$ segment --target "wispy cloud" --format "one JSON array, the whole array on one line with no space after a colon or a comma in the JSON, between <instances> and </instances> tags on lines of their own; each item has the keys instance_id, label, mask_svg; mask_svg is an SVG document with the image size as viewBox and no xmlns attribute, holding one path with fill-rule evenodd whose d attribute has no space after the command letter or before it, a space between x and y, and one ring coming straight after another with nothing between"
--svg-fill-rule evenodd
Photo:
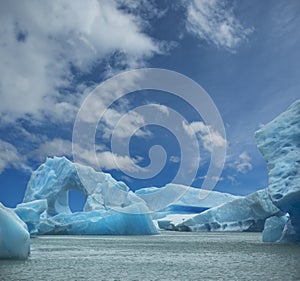
<instances>
[{"instance_id":1,"label":"wispy cloud","mask_svg":"<svg viewBox=\"0 0 300 281\"><path fill-rule=\"evenodd\" d=\"M39 147L31 153L30 152L31 156L32 157L41 162L45 161L46 157L57 156L64 156L71 157L72 153L72 145L71 141L59 138L53 138L55 139L45 141L45 142L41 143Z\"/></svg>"},{"instance_id":2,"label":"wispy cloud","mask_svg":"<svg viewBox=\"0 0 300 281\"><path fill-rule=\"evenodd\" d=\"M113 132L115 137L122 138L130 137L133 131L135 132L135 136L147 136L151 133L143 129L138 130L143 126L145 122L143 116L134 111L125 112L121 112L114 109L108 109L103 116L104 124L101 129L104 137L108 139Z\"/></svg>"},{"instance_id":3,"label":"wispy cloud","mask_svg":"<svg viewBox=\"0 0 300 281\"><path fill-rule=\"evenodd\" d=\"M232 50L242 41L246 39L253 30L250 28L245 28L235 16L232 8L228 5L227 1L221 0L195 0L191 1L186 1L187 9L187 16L186 25L187 31L202 39L219 47L223 47Z\"/></svg>"},{"instance_id":4,"label":"wispy cloud","mask_svg":"<svg viewBox=\"0 0 300 281\"><path fill-rule=\"evenodd\" d=\"M54 155L71 157L72 147L70 139L63 139L59 133L55 136L48 134L47 130L40 132L39 128L47 128L49 122L62 128L66 125L70 129L84 97L94 88L86 86L84 81L76 81L76 73L87 74L97 65L103 64L102 75L112 75L121 70L144 66L146 61L154 55L166 52L169 46L174 46L174 42L159 41L149 35L150 19L163 17L167 11L159 8L155 1L91 0L87 2L78 0L72 1L22 1L13 0L0 2L0 72L1 76L0 89L0 115L1 125L16 124L20 125L15 139L3 139L0 144L1 148L0 173L9 166L27 170L27 163L32 160L43 161L45 157ZM218 46L232 49L249 35L250 29L244 29L234 16L232 9L224 9L224 1L184 1L187 16L186 23L187 31ZM134 131L143 126L144 122L143 116L133 111L128 112L126 105L122 109L109 108L103 117L102 136L107 140L116 124L122 120L114 134L120 139L128 137L129 133L135 132L136 136L145 137L151 134L144 129ZM97 154L101 160L102 168L130 170L136 169L139 159L112 154L105 146L99 148ZM120 81L96 99L92 100L85 115L87 123L99 118L98 112L105 108L105 100L117 95L118 91L130 86L135 81ZM186 124L187 131L195 130L207 151L212 151L213 147L227 145L217 132L210 130L209 135L201 123ZM82 157L88 163L97 165L89 151L82 149ZM157 104L155 108L167 115L169 111L166 106ZM19 139L26 138L26 149L18 147ZM24 119L28 126L22 127ZM110 157L114 157L116 162L112 162ZM177 158L170 158L174 163ZM122 118L126 114L126 118Z\"/></svg>"},{"instance_id":5,"label":"wispy cloud","mask_svg":"<svg viewBox=\"0 0 300 281\"><path fill-rule=\"evenodd\" d=\"M244 174L245 174L253 169L253 167L251 163L251 158L246 151L244 151L238 155L237 159L236 159L232 162L228 164L228 168L229 167L239 173Z\"/></svg>"},{"instance_id":6,"label":"wispy cloud","mask_svg":"<svg viewBox=\"0 0 300 281\"><path fill-rule=\"evenodd\" d=\"M64 1L50 2L29 1L25 2L13 1L1 2L0 21L0 49L0 65L1 81L0 92L1 96L0 113L1 118L12 122L18 118L34 117L39 119L46 113L54 115L63 112L74 112L73 101L62 98L62 92L58 89L71 87L73 76L71 67L87 73L97 61L105 59L118 50L122 50L124 62L128 67L137 67L146 58L161 51L159 44L143 32L143 25L138 18L119 9L115 1Z\"/></svg>"},{"instance_id":7,"label":"wispy cloud","mask_svg":"<svg viewBox=\"0 0 300 281\"><path fill-rule=\"evenodd\" d=\"M253 167L251 163L251 158L248 154L248 153L244 151L240 154L238 159L236 163L236 167L237 171L241 173L245 173L251 170L252 170Z\"/></svg>"},{"instance_id":8,"label":"wispy cloud","mask_svg":"<svg viewBox=\"0 0 300 281\"><path fill-rule=\"evenodd\" d=\"M179 163L180 162L180 158L176 156L172 156L169 158L169 162L170 161L174 163Z\"/></svg>"},{"instance_id":9,"label":"wispy cloud","mask_svg":"<svg viewBox=\"0 0 300 281\"><path fill-rule=\"evenodd\" d=\"M121 170L126 172L138 171L139 167L137 165L141 159L137 158L131 158L127 156L123 156L115 154L107 150L105 146L100 145L96 145L95 152L87 150L81 147L77 147L77 151L80 151L79 163L85 164L95 168L97 170L101 169L108 170ZM40 162L45 161L46 157L57 156L64 156L72 159L72 142L68 140L58 138L54 138L56 139L49 140L41 144L38 149L31 153L31 157L33 157Z\"/></svg>"},{"instance_id":10,"label":"wispy cloud","mask_svg":"<svg viewBox=\"0 0 300 281\"><path fill-rule=\"evenodd\" d=\"M209 125L205 125L203 122L199 121L195 122L193 122L189 124L183 122L182 126L188 135L193 136L191 135L196 135L203 145L203 146L207 151L212 152L214 148L221 147L226 147L227 145L227 141L220 134L220 133L212 129Z\"/></svg>"},{"instance_id":11,"label":"wispy cloud","mask_svg":"<svg viewBox=\"0 0 300 281\"><path fill-rule=\"evenodd\" d=\"M31 172L30 166L26 165L26 158L19 153L16 148L16 147L9 143L5 141L0 140L0 175L5 169L10 168L14 168L24 170L24 171Z\"/></svg>"}]
</instances>

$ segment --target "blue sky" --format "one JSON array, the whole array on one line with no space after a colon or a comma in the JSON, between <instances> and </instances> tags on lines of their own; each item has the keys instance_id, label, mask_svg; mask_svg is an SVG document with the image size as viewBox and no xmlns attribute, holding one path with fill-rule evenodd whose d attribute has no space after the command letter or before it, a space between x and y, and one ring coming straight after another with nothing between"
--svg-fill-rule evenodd
<instances>
[{"instance_id":1,"label":"blue sky","mask_svg":"<svg viewBox=\"0 0 300 281\"><path fill-rule=\"evenodd\" d=\"M31 172L44 162L47 156L65 156L72 160L72 137L73 125L78 111L85 98L99 83L125 70L147 67L163 68L178 72L194 80L206 90L219 110L225 126L227 154L223 174L214 190L244 195L267 186L267 174L266 165L256 146L254 132L287 108L291 103L300 98L300 35L298 29L300 25L300 1L255 1L196 0L160 1L96 1L57 1L37 2L1 1L0 14L0 201L11 208L21 201ZM137 95L132 93L118 101L112 106L106 121L98 125L99 168L126 182L133 190L147 186L162 186L172 181L180 162L179 143L170 131L158 126L148 126L139 130L131 139L130 148L131 159L116 154L117 166L111 161L110 132L114 120L138 106L152 102L159 105L172 108L184 115L189 125L204 121L179 100L166 93L154 91L143 91ZM131 168L132 158L138 166L149 165L148 153L151 146L161 144L167 152L167 161L163 170L155 177L148 179L140 179L129 177L122 172ZM198 131L201 156L198 173L192 186L200 187L207 171L211 152L204 145L203 132ZM126 128L139 125L139 116L131 114ZM74 208L82 203L82 198L74 193L72 197ZM86 163L90 163L89 152L82 154Z\"/></svg>"}]
</instances>

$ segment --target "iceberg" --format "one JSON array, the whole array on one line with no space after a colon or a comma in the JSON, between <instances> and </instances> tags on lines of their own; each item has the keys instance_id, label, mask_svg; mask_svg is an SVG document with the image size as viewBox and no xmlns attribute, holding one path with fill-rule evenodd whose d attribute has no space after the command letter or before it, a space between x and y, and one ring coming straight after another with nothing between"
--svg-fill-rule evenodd
<instances>
[{"instance_id":1,"label":"iceberg","mask_svg":"<svg viewBox=\"0 0 300 281\"><path fill-rule=\"evenodd\" d=\"M267 190L266 189L260 190L248 196L236 199L232 201L210 209L195 216L177 225L176 226L176 230L183 231L261 231L263 228L265 219L273 215L282 214L280 210L273 204L269 197Z\"/></svg>"},{"instance_id":2,"label":"iceberg","mask_svg":"<svg viewBox=\"0 0 300 281\"><path fill-rule=\"evenodd\" d=\"M243 198L240 198L213 208L192 217L174 226L176 230L189 231L256 231L264 229L263 236L263 241L274 242L300 242L300 100L290 106L287 111L283 113L259 130L255 135L260 151L267 162L268 167L269 183L268 188L258 191Z\"/></svg>"},{"instance_id":3,"label":"iceberg","mask_svg":"<svg viewBox=\"0 0 300 281\"><path fill-rule=\"evenodd\" d=\"M12 258L17 259L24 259L28 258L30 251L30 236L25 223L16 215L14 211L8 208L4 207L2 203L0 203L0 258L3 259L3 258L8 259Z\"/></svg>"},{"instance_id":4,"label":"iceberg","mask_svg":"<svg viewBox=\"0 0 300 281\"><path fill-rule=\"evenodd\" d=\"M255 135L260 151L267 162L269 182L267 190L271 200L282 212L290 214L287 222L280 240L282 242L300 242L300 99L289 107L288 109L258 131Z\"/></svg>"},{"instance_id":5,"label":"iceberg","mask_svg":"<svg viewBox=\"0 0 300 281\"><path fill-rule=\"evenodd\" d=\"M262 238L263 242L278 242L281 240L282 234L289 218L288 214L280 217L276 216L269 217L265 222L264 228L263 231L263 236Z\"/></svg>"},{"instance_id":6,"label":"iceberg","mask_svg":"<svg viewBox=\"0 0 300 281\"><path fill-rule=\"evenodd\" d=\"M124 235L135 234L133 235L157 234L158 232L152 220L145 202L139 197L129 190L125 183L119 182L112 178L110 174L95 171L94 169L79 164L75 164L64 157L56 157L52 158L48 158L32 175L28 183L22 206L33 206L37 200L47 200L47 208L40 218L40 222L37 226L37 234L117 234ZM86 201L83 212L72 213L69 207L68 196L68 191L73 189L81 191L86 197ZM44 210L41 206L40 211ZM19 216L24 216L24 213Z\"/></svg>"},{"instance_id":7,"label":"iceberg","mask_svg":"<svg viewBox=\"0 0 300 281\"><path fill-rule=\"evenodd\" d=\"M184 194L180 198L165 208L152 214L154 221L158 228L166 230L176 230L176 225L202 212L227 202L229 202L242 197L215 191L209 191L192 187L176 184L167 184L168 192L175 194ZM154 194L159 191L160 188L154 187L147 187L149 188L138 189L135 193L143 199L148 204L152 206L154 205L153 199L159 200L162 205L167 205L168 198L157 196L147 197L146 194Z\"/></svg>"},{"instance_id":8,"label":"iceberg","mask_svg":"<svg viewBox=\"0 0 300 281\"><path fill-rule=\"evenodd\" d=\"M36 200L31 202L18 204L14 210L13 208L14 211L19 217L22 221L26 223L30 235L34 235L38 233L38 229L40 222L40 217L43 212L47 209L47 201L46 199L42 199L40 200Z\"/></svg>"},{"instance_id":9,"label":"iceberg","mask_svg":"<svg viewBox=\"0 0 300 281\"><path fill-rule=\"evenodd\" d=\"M142 235L157 234L158 232L156 227L153 223L151 218L149 215L129 214L125 213L109 212L92 211L90 212L79 212L71 214L59 214L53 217L45 219L42 219L39 228L39 234L58 234L81 235Z\"/></svg>"},{"instance_id":10,"label":"iceberg","mask_svg":"<svg viewBox=\"0 0 300 281\"><path fill-rule=\"evenodd\" d=\"M149 205L153 205L155 204L149 200L158 200L167 207L159 211L161 212L178 213L192 213L190 212L198 213L213 207L220 205L224 203L229 202L235 199L240 198L240 196L236 196L226 193L205 190L178 184L167 184L164 188L168 188L168 192L172 194L182 194L179 198L170 204L168 204L168 198L161 197L157 196L147 197L148 194L159 194L159 190L162 188L153 187L143 188L136 191L135 194L139 196Z\"/></svg>"}]
</instances>

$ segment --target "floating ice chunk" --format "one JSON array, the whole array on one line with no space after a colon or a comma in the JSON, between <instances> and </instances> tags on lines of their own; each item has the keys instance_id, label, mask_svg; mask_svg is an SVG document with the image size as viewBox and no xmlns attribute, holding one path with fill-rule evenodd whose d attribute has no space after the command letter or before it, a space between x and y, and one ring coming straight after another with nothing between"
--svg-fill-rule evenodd
<instances>
[{"instance_id":1,"label":"floating ice chunk","mask_svg":"<svg viewBox=\"0 0 300 281\"><path fill-rule=\"evenodd\" d=\"M273 215L280 214L281 212L272 202L270 199L266 189L255 192L248 196L231 201L232 202L225 203L217 207L212 208L181 223L176 226L176 230L189 231L258 231L262 230L265 219Z\"/></svg>"},{"instance_id":2,"label":"floating ice chunk","mask_svg":"<svg viewBox=\"0 0 300 281\"><path fill-rule=\"evenodd\" d=\"M288 213L289 217L288 221L284 224L284 218L278 219L273 218L268 220L265 225L264 241L277 241L278 238L280 242L300 242L300 100L290 106L288 110L280 115L271 122L258 131L255 136L259 147L268 164L269 184L268 188L254 193L244 198L235 200L204 212L176 226L176 229L181 230L201 231L220 230L242 231L252 229L258 230L258 226L267 218L273 216L278 216ZM273 235L269 233L274 230Z\"/></svg>"},{"instance_id":3,"label":"floating ice chunk","mask_svg":"<svg viewBox=\"0 0 300 281\"><path fill-rule=\"evenodd\" d=\"M7 258L26 259L30 252L30 236L27 230L27 226L14 212L14 211L5 207L0 203L0 258Z\"/></svg>"},{"instance_id":4,"label":"floating ice chunk","mask_svg":"<svg viewBox=\"0 0 300 281\"><path fill-rule=\"evenodd\" d=\"M168 184L167 186L170 193L177 194L184 194L175 201L171 203L168 207L160 211L166 211L170 213L183 212L192 213L201 212L207 209L220 205L224 203L229 202L235 199L240 198L240 196L235 196L227 193L223 193L214 191L210 191L177 184ZM148 204L154 205L154 202L147 202L154 199L164 203L161 205L167 205L163 201L165 200L167 202L168 198L154 197L148 197L145 195L158 192L161 188L151 187L137 190L135 193L139 196Z\"/></svg>"},{"instance_id":5,"label":"floating ice chunk","mask_svg":"<svg viewBox=\"0 0 300 281\"><path fill-rule=\"evenodd\" d=\"M276 242L280 241L282 234L289 217L287 216L289 215L283 215L285 216L277 217L278 216L273 216L267 219L265 222L263 233L263 238L261 239L265 242Z\"/></svg>"},{"instance_id":6,"label":"floating ice chunk","mask_svg":"<svg viewBox=\"0 0 300 281\"><path fill-rule=\"evenodd\" d=\"M34 205L33 200L46 199L48 207L38 227L38 234L142 234L156 234L157 230L148 211L149 211L145 202L131 191L123 182L119 182L112 178L110 174L106 174L101 172L97 172L92 168L73 163L63 157L50 158L33 173L27 187L24 199L24 202L30 202ZM83 212L72 213L69 207L68 196L68 191L73 189L81 191L87 198ZM79 178L77 171L82 176Z\"/></svg>"},{"instance_id":7,"label":"floating ice chunk","mask_svg":"<svg viewBox=\"0 0 300 281\"><path fill-rule=\"evenodd\" d=\"M14 211L20 218L21 220L27 224L28 230L31 235L37 234L38 232L38 228L40 221L40 217L43 212L47 209L47 200L45 199L40 199L42 200L37 200L30 202L18 204Z\"/></svg>"},{"instance_id":8,"label":"floating ice chunk","mask_svg":"<svg viewBox=\"0 0 300 281\"><path fill-rule=\"evenodd\" d=\"M176 194L184 194L174 202L164 209L159 211L152 214L155 223L160 229L169 230L176 230L176 225L210 208L214 207L241 197L219 192L203 190L195 188L177 184L168 184L168 192ZM154 196L150 197L145 196L148 194L154 194L159 191L159 188L154 187L150 187L137 190L136 194L145 200L147 204L153 205L156 203L148 201L156 198ZM166 205L168 198L161 197L157 196L156 200L162 202L162 205Z\"/></svg>"},{"instance_id":9,"label":"floating ice chunk","mask_svg":"<svg viewBox=\"0 0 300 281\"><path fill-rule=\"evenodd\" d=\"M173 230L173 231L177 230L176 227L179 224L195 216L197 214L189 214L185 213L187 214L167 214L164 218L156 220L155 221L160 229L169 230Z\"/></svg>"},{"instance_id":10,"label":"floating ice chunk","mask_svg":"<svg viewBox=\"0 0 300 281\"><path fill-rule=\"evenodd\" d=\"M142 215L122 213L112 212L106 212L92 211L90 212L81 212L70 214L59 214L48 219L42 219L40 224L39 231L40 234L60 234L83 235L146 235L157 234L158 232L149 215Z\"/></svg>"}]
</instances>

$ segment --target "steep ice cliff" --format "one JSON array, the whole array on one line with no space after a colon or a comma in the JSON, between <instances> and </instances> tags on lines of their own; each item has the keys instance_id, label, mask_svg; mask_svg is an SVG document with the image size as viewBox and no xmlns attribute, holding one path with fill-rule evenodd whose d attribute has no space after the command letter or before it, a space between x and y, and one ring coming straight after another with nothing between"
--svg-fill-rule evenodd
<instances>
[{"instance_id":1,"label":"steep ice cliff","mask_svg":"<svg viewBox=\"0 0 300 281\"><path fill-rule=\"evenodd\" d=\"M260 150L267 163L269 180L268 191L270 197L273 203L282 211L289 214L289 219L285 227L280 241L285 242L300 242L300 100L298 100L285 111L272 121L256 132L255 136Z\"/></svg>"}]
</instances>

